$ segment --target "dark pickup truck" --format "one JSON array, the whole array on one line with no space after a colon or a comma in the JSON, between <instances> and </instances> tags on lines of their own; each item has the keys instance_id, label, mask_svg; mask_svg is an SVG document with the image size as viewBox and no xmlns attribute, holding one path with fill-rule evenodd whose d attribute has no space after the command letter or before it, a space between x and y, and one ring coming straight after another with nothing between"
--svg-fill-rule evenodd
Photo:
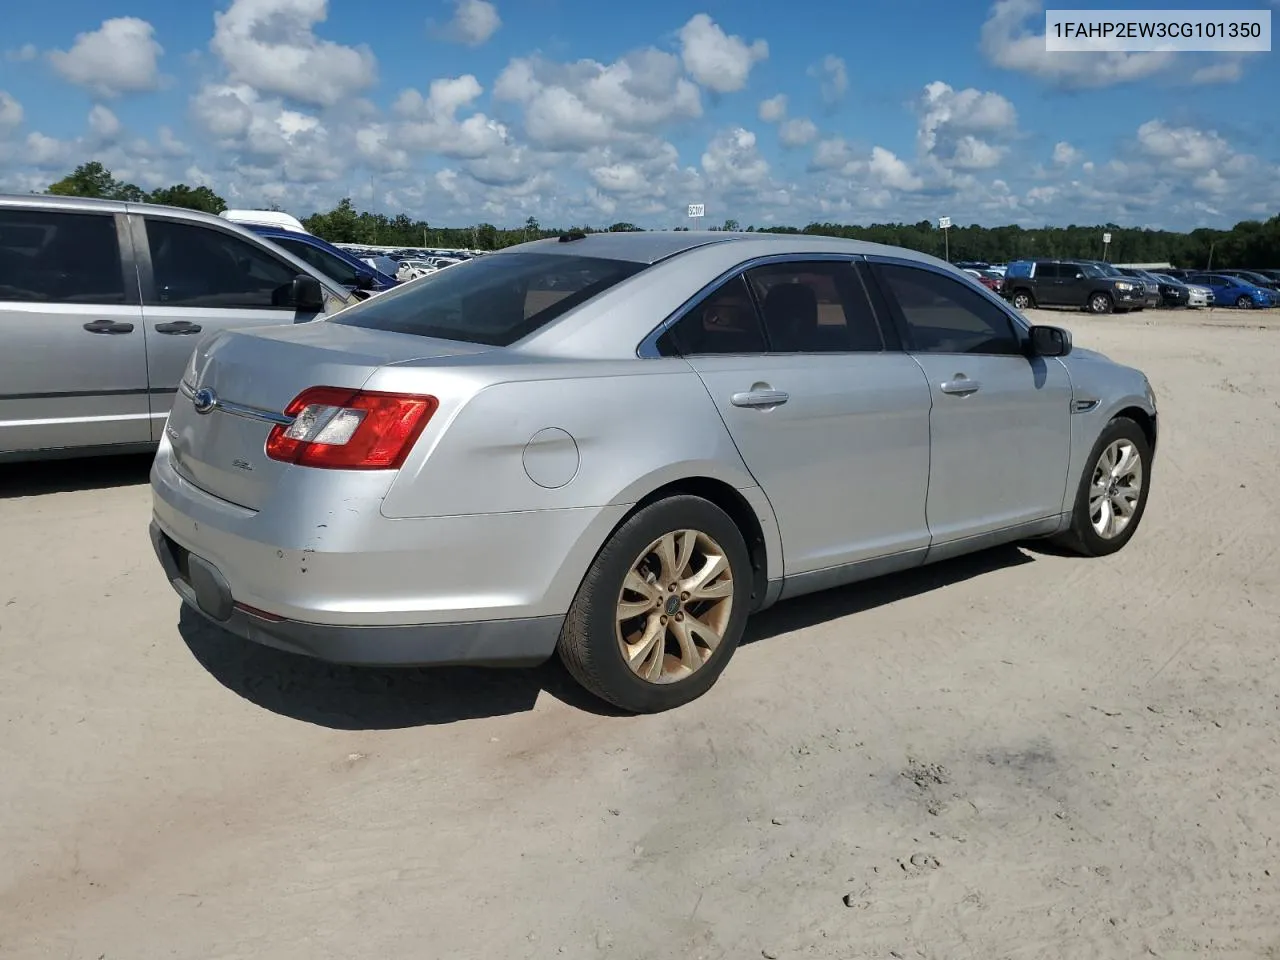
<instances>
[{"instance_id":1,"label":"dark pickup truck","mask_svg":"<svg viewBox=\"0 0 1280 960\"><path fill-rule=\"evenodd\" d=\"M1088 261L1070 260L1037 260L1033 261L1016 261L1008 265L1000 293L1020 310L1038 306L1061 306L1081 308L1100 314L1142 309L1146 302L1146 290L1143 281L1108 274L1102 267Z\"/></svg>"}]
</instances>

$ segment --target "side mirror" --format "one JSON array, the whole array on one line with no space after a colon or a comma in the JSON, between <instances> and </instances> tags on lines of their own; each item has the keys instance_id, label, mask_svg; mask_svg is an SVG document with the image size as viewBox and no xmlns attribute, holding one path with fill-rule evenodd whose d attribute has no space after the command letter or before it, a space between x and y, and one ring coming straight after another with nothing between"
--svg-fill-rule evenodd
<instances>
[{"instance_id":1,"label":"side mirror","mask_svg":"<svg viewBox=\"0 0 1280 960\"><path fill-rule=\"evenodd\" d=\"M1078 272L1074 275L1074 279L1079 280L1084 279L1084 275L1082 272Z\"/></svg>"},{"instance_id":2,"label":"side mirror","mask_svg":"<svg viewBox=\"0 0 1280 960\"><path fill-rule=\"evenodd\" d=\"M1072 349L1072 339L1070 334L1066 329L1048 325L1035 325L1030 328L1029 350L1032 356L1049 357L1062 357L1070 353Z\"/></svg>"},{"instance_id":3,"label":"side mirror","mask_svg":"<svg viewBox=\"0 0 1280 960\"><path fill-rule=\"evenodd\" d=\"M306 274L298 274L288 287L287 303L301 313L323 313L325 300L323 287L316 278Z\"/></svg>"}]
</instances>

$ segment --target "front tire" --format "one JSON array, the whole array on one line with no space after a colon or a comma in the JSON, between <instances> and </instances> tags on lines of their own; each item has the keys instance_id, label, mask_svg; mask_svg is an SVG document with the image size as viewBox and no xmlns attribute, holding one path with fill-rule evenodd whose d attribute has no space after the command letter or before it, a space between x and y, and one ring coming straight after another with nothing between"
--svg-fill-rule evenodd
<instances>
[{"instance_id":1,"label":"front tire","mask_svg":"<svg viewBox=\"0 0 1280 960\"><path fill-rule=\"evenodd\" d=\"M1251 309L1253 305L1251 299L1246 295L1242 295L1236 300L1235 305L1237 309Z\"/></svg>"},{"instance_id":2,"label":"front tire","mask_svg":"<svg viewBox=\"0 0 1280 960\"><path fill-rule=\"evenodd\" d=\"M1151 467L1151 446L1144 432L1136 422L1126 417L1117 417L1105 427L1091 451L1075 497L1069 530L1057 539L1062 545L1085 556L1098 557L1115 553L1124 547L1135 533L1144 513L1148 495Z\"/></svg>"},{"instance_id":3,"label":"front tire","mask_svg":"<svg viewBox=\"0 0 1280 960\"><path fill-rule=\"evenodd\" d=\"M1107 314L1111 312L1113 308L1113 302L1111 298L1108 294L1101 292L1097 292L1090 297L1088 305L1090 312L1094 314Z\"/></svg>"},{"instance_id":4,"label":"front tire","mask_svg":"<svg viewBox=\"0 0 1280 960\"><path fill-rule=\"evenodd\" d=\"M595 557L570 608L556 650L569 672L583 687L613 705L634 713L656 713L683 705L703 695L719 678L742 637L752 593L752 567L745 541L734 521L720 508L699 496L677 495L642 508L623 523Z\"/></svg>"}]
</instances>

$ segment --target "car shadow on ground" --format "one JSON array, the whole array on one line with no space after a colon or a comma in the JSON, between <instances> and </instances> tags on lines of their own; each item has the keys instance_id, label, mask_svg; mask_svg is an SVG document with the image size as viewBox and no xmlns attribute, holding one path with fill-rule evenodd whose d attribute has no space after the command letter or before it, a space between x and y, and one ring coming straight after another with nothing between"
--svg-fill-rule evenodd
<instances>
[{"instance_id":1,"label":"car shadow on ground","mask_svg":"<svg viewBox=\"0 0 1280 960\"><path fill-rule=\"evenodd\" d=\"M89 458L48 460L25 463L0 463L0 500L142 484L147 482L154 454L144 453Z\"/></svg>"},{"instance_id":2,"label":"car shadow on ground","mask_svg":"<svg viewBox=\"0 0 1280 960\"><path fill-rule=\"evenodd\" d=\"M262 646L227 633L184 606L177 628L197 661L225 687L258 706L283 716L334 729L392 729L441 724L530 711L543 691L570 706L604 717L628 716L582 690L556 659L532 669L494 669L455 667L426 669L353 667L331 664ZM1033 557L1014 546L1005 546L915 570L787 601L751 618L743 641L744 645L919 595L1006 567L1035 562Z\"/></svg>"}]
</instances>

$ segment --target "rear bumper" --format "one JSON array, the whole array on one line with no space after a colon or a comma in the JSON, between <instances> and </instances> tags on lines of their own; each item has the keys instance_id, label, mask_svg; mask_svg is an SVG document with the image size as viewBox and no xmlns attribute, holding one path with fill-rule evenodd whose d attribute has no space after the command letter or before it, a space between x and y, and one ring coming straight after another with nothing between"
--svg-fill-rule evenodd
<instances>
[{"instance_id":1,"label":"rear bumper","mask_svg":"<svg viewBox=\"0 0 1280 960\"><path fill-rule=\"evenodd\" d=\"M167 535L153 519L149 527L153 547L169 581L186 605L218 626L239 637L273 648L341 664L377 666L438 666L456 664L499 666L535 665L548 659L554 651L564 619L563 615L493 620L401 625L366 626L318 624L266 615L237 604L227 579L216 566L191 553Z\"/></svg>"}]
</instances>

